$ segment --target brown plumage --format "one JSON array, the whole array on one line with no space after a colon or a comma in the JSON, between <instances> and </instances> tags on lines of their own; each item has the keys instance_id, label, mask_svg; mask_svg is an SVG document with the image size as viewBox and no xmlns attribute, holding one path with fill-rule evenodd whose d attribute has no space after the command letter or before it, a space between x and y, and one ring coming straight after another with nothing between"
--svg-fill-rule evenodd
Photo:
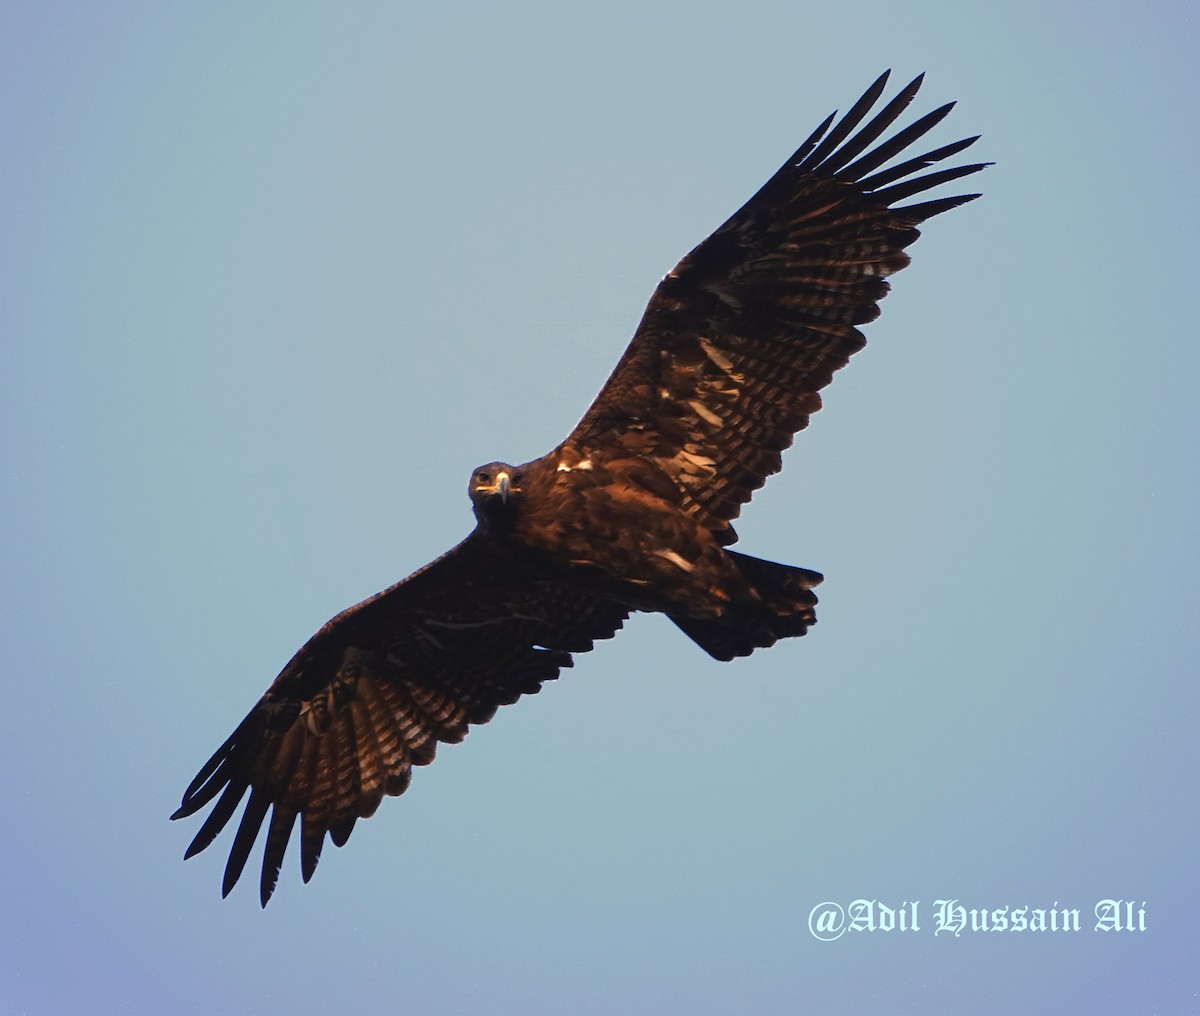
<instances>
[{"instance_id":1,"label":"brown plumage","mask_svg":"<svg viewBox=\"0 0 1200 1016\"><path fill-rule=\"evenodd\" d=\"M919 174L976 141L972 137L881 169L941 120L954 104L944 105L867 152L918 92L920 76L864 123L887 82L886 72L836 125L830 116L754 197L675 267L658 286L632 341L595 401L566 440L544 457L518 467L495 463L476 470L468 487L478 525L463 543L403 581L331 619L288 663L268 691L192 782L173 818L189 816L216 800L185 856L208 847L249 793L232 845L222 891L227 894L240 876L260 827L268 823L259 895L266 905L297 819L302 877L311 878L327 834L340 847L359 818L370 817L384 796L403 793L414 766L431 762L438 742L454 743L505 704L537 691L597 640L612 637L632 610L662 611L709 654L724 661L805 632L814 622L816 572L748 557L725 549L737 539L730 522L781 461L781 453L822 403L818 392L865 342L857 326L876 318L889 275L905 267L920 222L979 196L974 193L893 206L920 192L984 168L975 164Z\"/></svg>"}]
</instances>

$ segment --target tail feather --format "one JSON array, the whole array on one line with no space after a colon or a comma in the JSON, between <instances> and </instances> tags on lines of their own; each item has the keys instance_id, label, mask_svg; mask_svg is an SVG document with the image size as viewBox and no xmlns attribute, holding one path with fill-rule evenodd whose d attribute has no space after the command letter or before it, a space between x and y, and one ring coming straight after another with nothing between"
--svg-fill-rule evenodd
<instances>
[{"instance_id":1,"label":"tail feather","mask_svg":"<svg viewBox=\"0 0 1200 1016\"><path fill-rule=\"evenodd\" d=\"M816 621L814 609L818 599L811 589L824 579L820 573L800 567L781 564L726 550L761 599L759 603L734 605L724 616L714 619L699 619L672 615L670 619L690 638L715 659L726 661L752 653L755 649L769 647L782 638L802 636Z\"/></svg>"}]
</instances>

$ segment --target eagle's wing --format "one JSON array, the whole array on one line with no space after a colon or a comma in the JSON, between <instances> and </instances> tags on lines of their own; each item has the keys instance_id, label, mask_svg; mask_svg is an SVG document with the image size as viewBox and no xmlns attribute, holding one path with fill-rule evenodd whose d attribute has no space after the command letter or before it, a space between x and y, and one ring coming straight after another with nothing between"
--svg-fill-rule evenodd
<instances>
[{"instance_id":1,"label":"eagle's wing","mask_svg":"<svg viewBox=\"0 0 1200 1016\"><path fill-rule=\"evenodd\" d=\"M781 453L822 403L818 392L866 341L856 326L874 319L888 287L886 277L909 264L904 249L918 237L917 223L979 196L973 193L893 207L911 196L985 167L983 163L913 175L965 149L978 138L969 138L880 169L944 118L954 103L945 104L863 155L915 96L923 76L914 80L856 133L887 82L886 72L834 127L832 114L782 167L741 209L678 264L657 287L632 341L602 391L564 444L580 458L652 461L677 487L681 504L727 543L735 538L728 524L766 479L781 468Z\"/></svg>"},{"instance_id":2,"label":"eagle's wing","mask_svg":"<svg viewBox=\"0 0 1200 1016\"><path fill-rule=\"evenodd\" d=\"M385 794L398 795L408 787L412 766L431 762L438 742L460 742L470 724L486 723L500 706L537 691L572 662L571 653L588 651L596 639L611 637L627 617L627 609L610 601L522 574L485 539L471 537L409 578L331 619L292 659L250 713L195 777L172 819L191 815L221 795L186 852L188 858L209 845L250 791L225 870L223 893L227 895L241 874L259 830L270 810L260 888L263 906L272 894L293 824L300 817L301 870L305 882L313 875L327 832L338 847L346 842L357 819L372 815Z\"/></svg>"}]
</instances>

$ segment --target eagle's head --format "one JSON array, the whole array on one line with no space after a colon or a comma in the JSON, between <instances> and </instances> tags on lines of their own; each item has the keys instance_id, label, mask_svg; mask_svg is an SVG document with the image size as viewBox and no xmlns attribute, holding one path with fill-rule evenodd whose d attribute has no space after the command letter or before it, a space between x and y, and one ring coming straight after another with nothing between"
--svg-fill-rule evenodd
<instances>
[{"instance_id":1,"label":"eagle's head","mask_svg":"<svg viewBox=\"0 0 1200 1016\"><path fill-rule=\"evenodd\" d=\"M476 468L472 474L468 490L475 516L481 523L492 526L503 526L512 522L522 495L522 470L502 462L493 462Z\"/></svg>"}]
</instances>

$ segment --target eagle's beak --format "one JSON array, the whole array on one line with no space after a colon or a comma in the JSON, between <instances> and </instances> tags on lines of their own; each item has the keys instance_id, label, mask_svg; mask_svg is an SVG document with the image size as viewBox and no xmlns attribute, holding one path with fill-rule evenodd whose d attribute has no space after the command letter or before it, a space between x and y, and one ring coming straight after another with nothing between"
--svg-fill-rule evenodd
<instances>
[{"instance_id":1,"label":"eagle's beak","mask_svg":"<svg viewBox=\"0 0 1200 1016\"><path fill-rule=\"evenodd\" d=\"M496 488L501 498L502 504L506 504L508 499L511 486L510 478L507 472L502 471L497 475Z\"/></svg>"}]
</instances>

